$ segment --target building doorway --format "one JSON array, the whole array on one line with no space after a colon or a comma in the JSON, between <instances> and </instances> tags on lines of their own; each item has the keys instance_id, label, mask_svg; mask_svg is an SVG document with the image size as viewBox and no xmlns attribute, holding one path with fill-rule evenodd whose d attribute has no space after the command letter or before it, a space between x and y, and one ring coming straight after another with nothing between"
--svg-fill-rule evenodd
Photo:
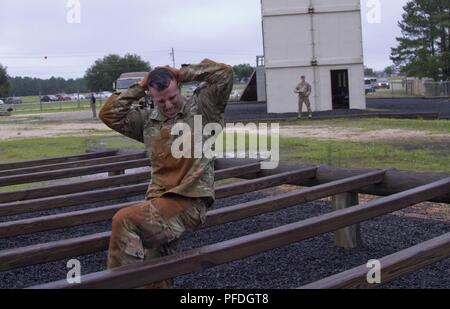
<instances>
[{"instance_id":1,"label":"building doorway","mask_svg":"<svg viewBox=\"0 0 450 309\"><path fill-rule=\"evenodd\" d=\"M331 77L332 99L332 109L349 109L350 107L349 93L348 70L331 70Z\"/></svg>"}]
</instances>

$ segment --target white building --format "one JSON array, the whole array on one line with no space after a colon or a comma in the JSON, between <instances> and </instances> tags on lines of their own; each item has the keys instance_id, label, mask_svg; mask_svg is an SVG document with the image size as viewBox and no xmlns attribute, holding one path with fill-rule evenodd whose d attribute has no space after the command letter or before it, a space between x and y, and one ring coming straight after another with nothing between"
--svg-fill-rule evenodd
<instances>
[{"instance_id":1,"label":"white building","mask_svg":"<svg viewBox=\"0 0 450 309\"><path fill-rule=\"evenodd\" d=\"M266 92L268 109L268 113L277 113L298 112L297 97L293 91L300 79L300 75L305 75L307 80L311 84L313 89L310 99L314 111L321 111L344 108L359 109L366 109L364 82L364 72L360 0L261 0L262 11L266 80Z\"/></svg>"}]
</instances>

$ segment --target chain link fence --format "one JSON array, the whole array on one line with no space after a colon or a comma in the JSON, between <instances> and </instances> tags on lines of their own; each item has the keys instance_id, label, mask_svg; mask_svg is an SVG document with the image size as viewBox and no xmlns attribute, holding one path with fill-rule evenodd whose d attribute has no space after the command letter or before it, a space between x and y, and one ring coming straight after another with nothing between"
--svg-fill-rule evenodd
<instances>
[{"instance_id":1,"label":"chain link fence","mask_svg":"<svg viewBox=\"0 0 450 309\"><path fill-rule=\"evenodd\" d=\"M428 80L411 79L407 80L390 80L388 85L384 84L383 87L376 87L375 91L368 94L367 97L379 98L388 97L450 97L450 81L436 82Z\"/></svg>"}]
</instances>

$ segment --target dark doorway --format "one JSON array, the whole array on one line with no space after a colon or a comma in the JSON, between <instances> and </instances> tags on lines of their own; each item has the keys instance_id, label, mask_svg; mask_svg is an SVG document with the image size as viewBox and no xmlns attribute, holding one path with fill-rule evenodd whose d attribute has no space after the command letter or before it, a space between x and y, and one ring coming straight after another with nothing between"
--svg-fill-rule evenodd
<instances>
[{"instance_id":1,"label":"dark doorway","mask_svg":"<svg viewBox=\"0 0 450 309\"><path fill-rule=\"evenodd\" d=\"M332 105L333 109L350 109L349 93L348 70L331 70L331 75L332 97Z\"/></svg>"}]
</instances>

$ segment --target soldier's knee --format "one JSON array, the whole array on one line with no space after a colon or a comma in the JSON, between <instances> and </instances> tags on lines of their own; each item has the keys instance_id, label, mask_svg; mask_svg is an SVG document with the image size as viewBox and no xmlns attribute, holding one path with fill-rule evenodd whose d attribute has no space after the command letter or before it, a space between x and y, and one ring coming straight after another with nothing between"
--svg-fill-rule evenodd
<instances>
[{"instance_id":1,"label":"soldier's knee","mask_svg":"<svg viewBox=\"0 0 450 309\"><path fill-rule=\"evenodd\" d=\"M130 221L130 216L132 209L130 208L125 208L120 210L113 216L112 221L112 228L115 229L123 228L129 225Z\"/></svg>"}]
</instances>

